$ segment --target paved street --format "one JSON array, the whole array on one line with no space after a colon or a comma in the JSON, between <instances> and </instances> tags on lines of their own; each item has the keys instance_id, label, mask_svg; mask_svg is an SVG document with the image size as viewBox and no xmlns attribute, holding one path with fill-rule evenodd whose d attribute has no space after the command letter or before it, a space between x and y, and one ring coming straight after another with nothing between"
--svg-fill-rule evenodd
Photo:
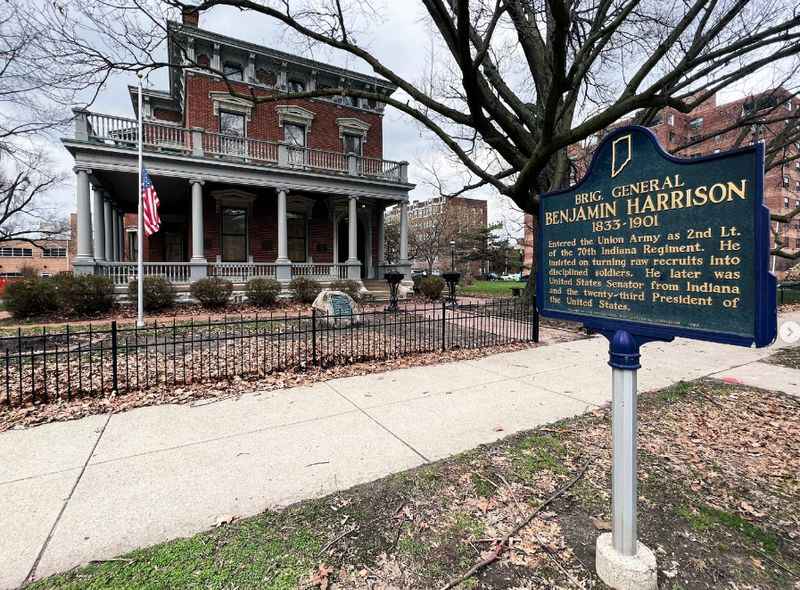
<instances>
[{"instance_id":1,"label":"paved street","mask_svg":"<svg viewBox=\"0 0 800 590\"><path fill-rule=\"evenodd\" d=\"M0 522L1 588L16 587L27 579L42 577L92 560L112 557L128 550L201 531L232 515L241 517L346 488L431 461L540 425L584 412L610 400L610 370L607 366L607 341L598 337L479 359L334 380L325 383L190 406L158 406L0 434ZM763 387L800 392L800 372L757 363L772 352L681 340L669 344L654 343L645 345L639 390L657 389L677 381L715 375Z\"/></svg>"}]
</instances>

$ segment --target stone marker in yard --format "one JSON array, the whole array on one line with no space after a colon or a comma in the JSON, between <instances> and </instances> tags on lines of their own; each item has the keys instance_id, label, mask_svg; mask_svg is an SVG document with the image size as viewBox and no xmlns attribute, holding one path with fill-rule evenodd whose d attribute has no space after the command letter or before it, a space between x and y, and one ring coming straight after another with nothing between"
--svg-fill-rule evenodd
<instances>
[{"instance_id":1,"label":"stone marker in yard","mask_svg":"<svg viewBox=\"0 0 800 590\"><path fill-rule=\"evenodd\" d=\"M360 323L360 318L361 308L349 295L340 291L324 290L317 295L312 305L317 314L316 318L318 322L325 326L336 327L348 327Z\"/></svg>"},{"instance_id":2,"label":"stone marker in yard","mask_svg":"<svg viewBox=\"0 0 800 590\"><path fill-rule=\"evenodd\" d=\"M586 176L577 186L540 196L536 300L541 316L576 321L608 338L613 391L612 412L613 465L612 478L612 533L600 536L596 548L597 575L612 588L631 590L655 590L657 578L655 555L637 539L636 381L641 346L651 341L670 341L676 336L744 346L768 346L776 336L776 280L769 272L769 211L763 204L763 144L692 159L675 158L664 151L648 128L633 126L614 130L598 145Z\"/></svg>"}]
</instances>

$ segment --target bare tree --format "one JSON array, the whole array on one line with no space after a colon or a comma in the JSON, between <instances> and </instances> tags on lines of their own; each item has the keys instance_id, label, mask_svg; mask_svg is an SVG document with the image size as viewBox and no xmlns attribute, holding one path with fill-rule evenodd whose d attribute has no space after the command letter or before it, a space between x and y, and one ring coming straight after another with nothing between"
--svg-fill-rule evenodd
<instances>
[{"instance_id":1,"label":"bare tree","mask_svg":"<svg viewBox=\"0 0 800 590\"><path fill-rule=\"evenodd\" d=\"M511 199L523 211L537 215L537 194L567 185L571 167L567 148L602 132L626 117L647 125L664 106L687 113L715 94L758 77L775 79L793 98L797 92L797 60L800 49L800 15L790 0L688 0L681 2L651 0L421 0L432 35L431 52L437 70L422 80L409 79L388 66L378 53L359 41L369 19L379 16L370 4L353 0L206 0L191 3L178 0L61 1L80 13L91 31L110 36L108 53L88 46L77 30L64 26L46 10L40 16L56 47L91 61L98 75L109 70L138 71L164 66L155 37L163 34L163 13L168 8L202 12L221 6L239 8L243 18L262 17L280 23L309 42L346 54L369 66L374 73L397 85L400 91L391 98L367 89L346 86L258 96L229 83L230 93L258 102L325 96L360 97L386 103L415 120L442 143L465 174L451 195L488 186ZM797 118L788 115L777 115L787 130L772 137L767 156L778 160L797 156L789 149L797 139ZM744 131L756 123L745 118L735 124ZM132 13L140 13L135 35ZM202 67L187 61L184 67Z\"/></svg>"},{"instance_id":2,"label":"bare tree","mask_svg":"<svg viewBox=\"0 0 800 590\"><path fill-rule=\"evenodd\" d=\"M31 7L16 0L6 0L0 7L0 242L23 240L31 242L65 233L66 217L48 203L49 191L62 180L46 154L51 132L62 129L71 121L71 113L64 108L79 93L89 87L82 68L73 67L54 61L50 45L31 17Z\"/></svg>"}]
</instances>

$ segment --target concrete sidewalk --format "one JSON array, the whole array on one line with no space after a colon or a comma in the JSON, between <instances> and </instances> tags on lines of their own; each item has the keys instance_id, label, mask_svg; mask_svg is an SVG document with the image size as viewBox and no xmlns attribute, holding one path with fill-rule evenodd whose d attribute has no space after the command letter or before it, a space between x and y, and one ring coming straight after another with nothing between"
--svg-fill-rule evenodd
<instances>
[{"instance_id":1,"label":"concrete sidewalk","mask_svg":"<svg viewBox=\"0 0 800 590\"><path fill-rule=\"evenodd\" d=\"M221 518L233 515L241 517L342 489L447 456L552 421L582 413L610 400L610 370L607 366L607 342L600 337L472 360L334 380L312 386L257 394L193 406L158 406L0 434L0 557L0 588L6 588L96 559L108 558L129 550L205 530ZM724 371L754 363L773 352L681 340L669 344L653 343L645 346L638 387L643 391ZM800 320L800 313L782 318Z\"/></svg>"}]
</instances>

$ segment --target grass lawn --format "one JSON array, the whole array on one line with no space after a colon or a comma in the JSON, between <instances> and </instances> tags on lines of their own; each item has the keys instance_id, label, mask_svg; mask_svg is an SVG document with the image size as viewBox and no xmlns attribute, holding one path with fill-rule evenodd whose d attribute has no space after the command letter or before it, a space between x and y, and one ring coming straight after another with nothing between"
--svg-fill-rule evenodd
<instances>
[{"instance_id":1,"label":"grass lawn","mask_svg":"<svg viewBox=\"0 0 800 590\"><path fill-rule=\"evenodd\" d=\"M459 294L466 295L471 295L497 297L510 297L512 294L512 288L524 288L527 283L519 281L475 281L472 285L459 288Z\"/></svg>"},{"instance_id":2,"label":"grass lawn","mask_svg":"<svg viewBox=\"0 0 800 590\"><path fill-rule=\"evenodd\" d=\"M32 584L31 589L167 588L240 589L341 588L439 589L488 556L497 558L454 588L601 588L594 572L594 547L597 536L610 527L610 416L605 408L594 412L512 437L445 460L279 511L270 511L190 537L135 551L115 560L90 565ZM639 429L640 537L658 556L660 588L796 588L800 567L800 403L782 394L704 379L641 396ZM506 544L500 541L553 494L574 481L575 485L544 508Z\"/></svg>"}]
</instances>

